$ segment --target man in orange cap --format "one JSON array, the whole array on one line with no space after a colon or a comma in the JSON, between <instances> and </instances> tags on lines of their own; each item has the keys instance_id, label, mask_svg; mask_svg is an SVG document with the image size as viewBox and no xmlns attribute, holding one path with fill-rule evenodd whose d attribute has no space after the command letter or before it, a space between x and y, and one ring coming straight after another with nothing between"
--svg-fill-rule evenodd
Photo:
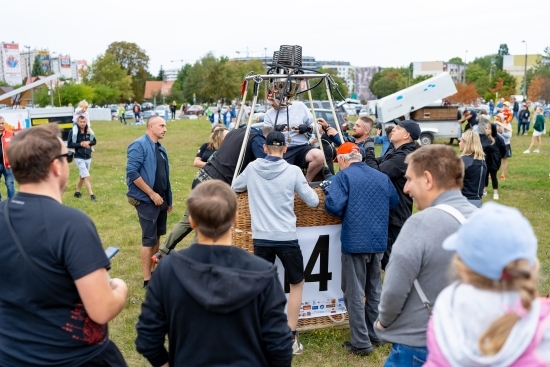
<instances>
[{"instance_id":1,"label":"man in orange cap","mask_svg":"<svg viewBox=\"0 0 550 367\"><path fill-rule=\"evenodd\" d=\"M378 307L381 291L381 261L387 246L389 211L397 206L399 199L396 189L387 175L368 166L363 162L359 147L353 143L347 142L339 146L336 157L340 170L329 182L325 181L322 186L326 194L325 209L328 214L342 217L341 245L342 287L345 303L349 316L351 340L344 342L343 346L351 353L364 356L373 352L373 346L381 343L374 332L373 326L378 314Z\"/></svg>"}]
</instances>

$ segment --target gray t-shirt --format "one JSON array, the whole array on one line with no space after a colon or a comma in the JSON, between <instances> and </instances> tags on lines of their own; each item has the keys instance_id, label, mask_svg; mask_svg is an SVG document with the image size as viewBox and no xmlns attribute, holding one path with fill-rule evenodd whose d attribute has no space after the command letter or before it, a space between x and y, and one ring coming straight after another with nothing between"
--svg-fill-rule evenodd
<instances>
[{"instance_id":1,"label":"gray t-shirt","mask_svg":"<svg viewBox=\"0 0 550 367\"><path fill-rule=\"evenodd\" d=\"M287 125L287 111L290 124L290 132L284 132L285 138L288 138L289 134L292 140L287 144L290 146L302 145L309 144L309 136L315 136L315 134L300 134L292 129L302 124L306 124L311 125L313 122L313 117L310 111L303 102L293 101L289 107L280 109L278 117L277 116L277 110L271 107L266 113L264 117L264 126L269 126L275 128L275 121L277 117L277 125Z\"/></svg>"}]
</instances>

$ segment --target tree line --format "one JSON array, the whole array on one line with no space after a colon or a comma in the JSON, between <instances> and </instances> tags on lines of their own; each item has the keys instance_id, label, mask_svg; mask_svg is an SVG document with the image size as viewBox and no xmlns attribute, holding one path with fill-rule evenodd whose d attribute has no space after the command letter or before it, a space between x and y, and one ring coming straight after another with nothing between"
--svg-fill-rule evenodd
<instances>
[{"instance_id":1,"label":"tree line","mask_svg":"<svg viewBox=\"0 0 550 367\"><path fill-rule=\"evenodd\" d=\"M87 69L82 73L82 83L78 84L73 81L65 81L63 85L55 90L54 105L60 105L75 104L84 99L95 104L100 105L111 103L128 103L135 100L141 103L144 99L145 81L156 80L163 80L165 71L162 67L156 77L149 72L149 57L145 50L141 49L137 44L128 42L114 42L108 46L105 52L97 57ZM179 71L169 94L164 97L167 102L175 101L179 104L211 103L221 99L229 101L240 97L242 81L246 73L265 74L265 69L262 60L241 61L231 60L225 56L217 57L212 53L208 53L193 64L185 64ZM35 93L35 102L41 105L48 105L50 101L47 87ZM349 94L344 80L336 76L335 70L319 70L332 74L334 79L345 97ZM313 99L327 99L323 83L313 90ZM265 96L265 88L263 84L259 91L258 100L263 100ZM155 95L157 102L163 100L160 89ZM249 90L250 100L252 95L252 86Z\"/></svg>"}]
</instances>

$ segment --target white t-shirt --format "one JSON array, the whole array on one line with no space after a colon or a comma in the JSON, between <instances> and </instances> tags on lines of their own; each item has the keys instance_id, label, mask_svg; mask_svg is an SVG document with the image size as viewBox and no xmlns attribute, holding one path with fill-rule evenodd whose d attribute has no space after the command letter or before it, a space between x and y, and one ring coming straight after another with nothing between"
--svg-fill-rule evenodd
<instances>
[{"instance_id":1,"label":"white t-shirt","mask_svg":"<svg viewBox=\"0 0 550 367\"><path fill-rule=\"evenodd\" d=\"M289 107L280 109L278 117L277 116L277 110L271 107L266 113L264 117L264 126L270 126L275 128L275 121L277 117L277 125L287 125L287 112L288 110L288 115L290 127L290 132L284 132L285 138L288 138L289 134L292 140L288 144L288 146L309 144L309 136L306 134L300 134L292 129L302 124L312 125L313 121L313 117L310 111L303 102L295 101ZM314 132L311 136L316 136Z\"/></svg>"}]
</instances>

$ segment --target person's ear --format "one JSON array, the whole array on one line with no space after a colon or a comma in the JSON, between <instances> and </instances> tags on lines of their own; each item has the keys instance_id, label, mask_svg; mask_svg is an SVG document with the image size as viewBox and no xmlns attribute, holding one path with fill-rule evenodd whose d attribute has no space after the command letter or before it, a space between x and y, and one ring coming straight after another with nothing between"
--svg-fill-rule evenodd
<instances>
[{"instance_id":1,"label":"person's ear","mask_svg":"<svg viewBox=\"0 0 550 367\"><path fill-rule=\"evenodd\" d=\"M288 146L286 145L285 145L283 150L283 154L287 152L287 150Z\"/></svg>"},{"instance_id":2,"label":"person's ear","mask_svg":"<svg viewBox=\"0 0 550 367\"><path fill-rule=\"evenodd\" d=\"M196 228L196 224L190 214L188 217L189 223L191 228L194 229Z\"/></svg>"},{"instance_id":3,"label":"person's ear","mask_svg":"<svg viewBox=\"0 0 550 367\"><path fill-rule=\"evenodd\" d=\"M51 172L55 175L53 176L58 177L61 175L62 171L62 163L60 158L55 158L51 163Z\"/></svg>"},{"instance_id":4,"label":"person's ear","mask_svg":"<svg viewBox=\"0 0 550 367\"><path fill-rule=\"evenodd\" d=\"M423 175L424 177L425 186L427 190L431 190L435 187L435 183L432 174L428 171L424 171Z\"/></svg>"},{"instance_id":5,"label":"person's ear","mask_svg":"<svg viewBox=\"0 0 550 367\"><path fill-rule=\"evenodd\" d=\"M263 144L263 149L264 153L268 154L266 146L266 144Z\"/></svg>"}]
</instances>

